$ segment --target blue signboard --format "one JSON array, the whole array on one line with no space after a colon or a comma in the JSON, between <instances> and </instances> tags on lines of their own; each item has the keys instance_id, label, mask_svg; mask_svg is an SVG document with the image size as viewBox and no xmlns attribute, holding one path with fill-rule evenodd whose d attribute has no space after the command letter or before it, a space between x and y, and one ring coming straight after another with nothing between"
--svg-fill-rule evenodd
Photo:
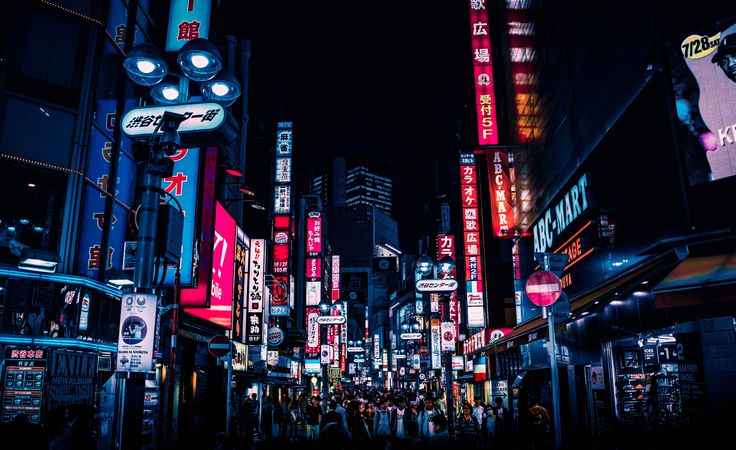
<instances>
[{"instance_id":1,"label":"blue signboard","mask_svg":"<svg viewBox=\"0 0 736 450\"><path fill-rule=\"evenodd\" d=\"M194 257L194 239L197 214L197 201L199 166L199 148L190 148L188 149L180 149L170 157L174 162L173 176L163 179L161 188L175 197L182 207L184 214L180 276L182 285L192 285ZM174 285L175 267L168 267L165 279L165 285Z\"/></svg>"},{"instance_id":2,"label":"blue signboard","mask_svg":"<svg viewBox=\"0 0 736 450\"><path fill-rule=\"evenodd\" d=\"M211 0L171 0L166 45L166 51L179 51L184 44L191 40L199 38L208 39L209 29Z\"/></svg>"},{"instance_id":3,"label":"blue signboard","mask_svg":"<svg viewBox=\"0 0 736 450\"><path fill-rule=\"evenodd\" d=\"M112 0L109 5L107 20L106 25L106 30L113 39L115 44L122 50L124 46L127 30L127 22L128 18L127 11L127 7L122 0ZM136 33L134 39L134 45L139 44L145 41L139 27L136 27ZM105 51L109 54L116 54L119 52L113 47L106 44ZM140 8L147 9L145 2L140 2Z\"/></svg>"},{"instance_id":4,"label":"blue signboard","mask_svg":"<svg viewBox=\"0 0 736 450\"><path fill-rule=\"evenodd\" d=\"M109 163L113 146L112 133L115 121L116 100L99 100L97 104L96 115L91 135L90 148L85 173L85 183L79 239L75 264L75 273L94 278L101 264L102 253L100 245L104 221L105 200L108 183ZM116 200L113 206L113 219L109 242L110 251L107 268L122 268L123 248L128 217L135 191L136 167L131 151L130 141L123 137L117 177ZM134 101L127 101L126 108L133 107Z\"/></svg>"}]
</instances>

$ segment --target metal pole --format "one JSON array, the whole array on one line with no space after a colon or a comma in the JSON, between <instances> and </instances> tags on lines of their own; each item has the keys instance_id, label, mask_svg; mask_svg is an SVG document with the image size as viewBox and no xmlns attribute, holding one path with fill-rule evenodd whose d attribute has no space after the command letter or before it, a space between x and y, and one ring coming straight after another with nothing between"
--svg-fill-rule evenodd
<instances>
[{"instance_id":1,"label":"metal pole","mask_svg":"<svg viewBox=\"0 0 736 450\"><path fill-rule=\"evenodd\" d=\"M178 429L175 411L176 406L175 395L175 387L177 378L176 365L176 354L178 327L178 310L180 302L180 295L181 291L180 282L180 262L178 262L175 277L172 314L170 350L169 357L169 372L167 377L168 387L167 393L168 403L168 425L167 429L169 448L174 448L176 445L176 436Z\"/></svg>"},{"instance_id":2,"label":"metal pole","mask_svg":"<svg viewBox=\"0 0 736 450\"><path fill-rule=\"evenodd\" d=\"M230 351L225 362L227 365L226 396L226 436L230 437L230 430L231 408L231 391L232 369L232 352L234 344L231 341L230 347Z\"/></svg>"},{"instance_id":3,"label":"metal pole","mask_svg":"<svg viewBox=\"0 0 736 450\"><path fill-rule=\"evenodd\" d=\"M161 162L164 157L163 151L155 147L149 149L151 158L145 163L144 170L145 170L141 196L141 204L139 210L140 218L136 254L136 262L134 274L134 284L136 288L148 290L153 289L153 268L155 256L155 249L160 191L163 169Z\"/></svg>"},{"instance_id":4,"label":"metal pole","mask_svg":"<svg viewBox=\"0 0 736 450\"><path fill-rule=\"evenodd\" d=\"M548 330L549 346L548 350L550 361L552 390L553 412L554 437L555 441L555 449L562 449L560 402L560 392L559 377L556 356L556 342L554 316L551 305L550 307L544 307L547 316L548 324ZM550 266L549 258L549 254L545 254L544 259L544 270L549 270Z\"/></svg>"}]
</instances>

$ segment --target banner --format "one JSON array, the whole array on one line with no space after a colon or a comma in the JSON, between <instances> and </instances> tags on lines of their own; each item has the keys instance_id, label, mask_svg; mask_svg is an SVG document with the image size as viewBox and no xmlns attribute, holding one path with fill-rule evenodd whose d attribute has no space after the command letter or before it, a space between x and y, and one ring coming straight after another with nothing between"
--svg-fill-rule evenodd
<instances>
[{"instance_id":1,"label":"banner","mask_svg":"<svg viewBox=\"0 0 736 450\"><path fill-rule=\"evenodd\" d=\"M121 372L148 372L154 369L153 351L154 337L156 326L157 304L158 299L157 294L129 293L123 295L121 301L121 309L118 341L117 364L116 371Z\"/></svg>"},{"instance_id":2,"label":"banner","mask_svg":"<svg viewBox=\"0 0 736 450\"><path fill-rule=\"evenodd\" d=\"M442 322L440 327L441 339L441 351L455 351L456 334L455 333L455 326L453 322Z\"/></svg>"}]
</instances>

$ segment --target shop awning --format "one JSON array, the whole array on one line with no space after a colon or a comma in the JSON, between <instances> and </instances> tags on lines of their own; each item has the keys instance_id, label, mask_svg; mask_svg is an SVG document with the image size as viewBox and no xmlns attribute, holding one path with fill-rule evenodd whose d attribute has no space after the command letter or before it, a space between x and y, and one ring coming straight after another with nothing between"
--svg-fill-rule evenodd
<instances>
[{"instance_id":1,"label":"shop awning","mask_svg":"<svg viewBox=\"0 0 736 450\"><path fill-rule=\"evenodd\" d=\"M605 280L586 291L570 299L572 315L585 308L592 306L591 304L615 292L623 293L629 286L639 286L639 281L650 277L655 273L660 273L665 270L669 270L682 259L677 251L673 250L641 261L613 277ZM490 352L496 353L541 339L547 338L547 319L540 316L524 323L514 328L513 332L496 341L491 345ZM563 325L558 323L558 327Z\"/></svg>"},{"instance_id":2,"label":"shop awning","mask_svg":"<svg viewBox=\"0 0 736 450\"><path fill-rule=\"evenodd\" d=\"M692 255L687 257L680 263L652 290L656 293L661 293L729 284L736 282L736 251L732 252L709 255Z\"/></svg>"}]
</instances>

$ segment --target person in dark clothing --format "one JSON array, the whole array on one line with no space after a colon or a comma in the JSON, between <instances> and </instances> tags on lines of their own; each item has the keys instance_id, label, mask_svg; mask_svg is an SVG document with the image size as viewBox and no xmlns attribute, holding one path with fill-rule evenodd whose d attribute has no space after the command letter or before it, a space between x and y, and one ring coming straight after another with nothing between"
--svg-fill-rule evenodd
<instances>
[{"instance_id":1,"label":"person in dark clothing","mask_svg":"<svg viewBox=\"0 0 736 450\"><path fill-rule=\"evenodd\" d=\"M476 446L478 439L480 427L477 419L472 412L472 406L467 402L462 405L462 412L458 417L456 421L456 427L455 432L464 448L473 448Z\"/></svg>"},{"instance_id":2,"label":"person in dark clothing","mask_svg":"<svg viewBox=\"0 0 736 450\"><path fill-rule=\"evenodd\" d=\"M437 414L430 419L431 423L434 428L434 435L429 440L429 446L431 449L446 450L457 446L459 441L457 437L449 433L447 418L442 414Z\"/></svg>"},{"instance_id":3,"label":"person in dark clothing","mask_svg":"<svg viewBox=\"0 0 736 450\"><path fill-rule=\"evenodd\" d=\"M353 419L353 427L354 425L353 435L356 443L370 443L372 440L372 436L366 420L366 409L365 404L361 402L358 406L358 409L354 412Z\"/></svg>"},{"instance_id":4,"label":"person in dark clothing","mask_svg":"<svg viewBox=\"0 0 736 450\"><path fill-rule=\"evenodd\" d=\"M334 423L338 424L343 427L342 415L336 411L337 407L337 403L335 400L329 401L328 412L323 415L320 425L322 427L326 426L327 424Z\"/></svg>"},{"instance_id":5,"label":"person in dark clothing","mask_svg":"<svg viewBox=\"0 0 736 450\"><path fill-rule=\"evenodd\" d=\"M274 411L275 410L271 396L267 396L262 410L261 423L261 429L266 439L270 440L273 436L272 435L272 430Z\"/></svg>"},{"instance_id":6,"label":"person in dark clothing","mask_svg":"<svg viewBox=\"0 0 736 450\"><path fill-rule=\"evenodd\" d=\"M312 441L316 440L319 434L319 428L321 409L319 405L316 397L312 397L309 404L306 407L306 423L307 439Z\"/></svg>"}]
</instances>

